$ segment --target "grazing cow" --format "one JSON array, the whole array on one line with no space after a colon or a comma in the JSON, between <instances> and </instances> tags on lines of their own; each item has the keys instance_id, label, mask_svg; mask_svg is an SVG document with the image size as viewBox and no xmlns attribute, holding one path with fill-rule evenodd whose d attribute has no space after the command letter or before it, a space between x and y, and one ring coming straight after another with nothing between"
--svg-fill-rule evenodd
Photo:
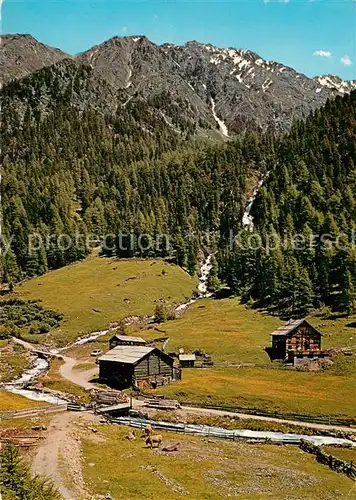
<instances>
[{"instance_id":1,"label":"grazing cow","mask_svg":"<svg viewBox=\"0 0 356 500\"><path fill-rule=\"evenodd\" d=\"M144 429L144 435L143 433L142 437L148 437L152 434L153 430L153 429L151 425L147 425Z\"/></svg>"},{"instance_id":2,"label":"grazing cow","mask_svg":"<svg viewBox=\"0 0 356 500\"><path fill-rule=\"evenodd\" d=\"M133 432L129 432L126 436L126 439L130 441L136 440L136 433L134 430Z\"/></svg>"},{"instance_id":3,"label":"grazing cow","mask_svg":"<svg viewBox=\"0 0 356 500\"><path fill-rule=\"evenodd\" d=\"M158 446L155 447L159 448L162 442L162 438L163 439L161 435L150 435L146 440L146 445L151 447L152 449L154 444Z\"/></svg>"},{"instance_id":4,"label":"grazing cow","mask_svg":"<svg viewBox=\"0 0 356 500\"><path fill-rule=\"evenodd\" d=\"M163 448L162 447L162 451L170 452L174 452L178 451L181 445L181 443L180 442L176 442L168 445Z\"/></svg>"}]
</instances>

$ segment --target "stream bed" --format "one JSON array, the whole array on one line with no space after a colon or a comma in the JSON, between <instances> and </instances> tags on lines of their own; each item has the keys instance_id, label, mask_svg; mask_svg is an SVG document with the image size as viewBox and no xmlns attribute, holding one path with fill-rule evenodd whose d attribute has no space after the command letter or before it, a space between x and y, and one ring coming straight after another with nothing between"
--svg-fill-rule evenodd
<instances>
[{"instance_id":1,"label":"stream bed","mask_svg":"<svg viewBox=\"0 0 356 500\"><path fill-rule=\"evenodd\" d=\"M39 401L46 402L50 404L59 404L68 403L65 400L48 393L28 388L27 387L32 385L34 381L38 378L38 376L47 371L49 367L49 360L37 357L30 368L25 370L20 377L9 383L3 385L3 389L9 392L20 395L34 401Z\"/></svg>"}]
</instances>

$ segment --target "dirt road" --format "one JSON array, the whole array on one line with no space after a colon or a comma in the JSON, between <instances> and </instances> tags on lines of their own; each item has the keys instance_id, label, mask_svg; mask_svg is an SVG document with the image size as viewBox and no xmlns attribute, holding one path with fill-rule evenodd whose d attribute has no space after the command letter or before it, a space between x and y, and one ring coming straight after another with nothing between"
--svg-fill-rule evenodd
<instances>
[{"instance_id":1,"label":"dirt road","mask_svg":"<svg viewBox=\"0 0 356 500\"><path fill-rule=\"evenodd\" d=\"M62 356L64 363L60 368L60 373L63 378L69 381L86 389L94 388L95 386L94 384L88 381L91 377L98 373L98 368L96 367L86 371L74 370L74 368L78 363L77 359L66 356Z\"/></svg>"},{"instance_id":2,"label":"dirt road","mask_svg":"<svg viewBox=\"0 0 356 500\"><path fill-rule=\"evenodd\" d=\"M78 450L79 445L72 436L71 430L73 417L73 413L66 412L55 416L49 425L46 438L39 446L32 465L32 470L34 474L40 474L50 476L65 500L77 500L85 495L83 488L84 483L80 466L80 450ZM73 470L73 474L77 477L77 484L75 492L70 491L66 485L66 479L63 473L66 469ZM64 468L61 472L61 464ZM59 463L63 460L63 464Z\"/></svg>"},{"instance_id":3,"label":"dirt road","mask_svg":"<svg viewBox=\"0 0 356 500\"><path fill-rule=\"evenodd\" d=\"M254 415L249 414L237 413L221 410L217 410L205 408L190 407L182 406L182 410L187 413L192 414L199 414L217 416L227 416L232 418L249 419L270 422L274 422L288 424L315 429L324 430L339 431L356 433L356 428L329 425L306 422L287 420L277 418Z\"/></svg>"}]
</instances>

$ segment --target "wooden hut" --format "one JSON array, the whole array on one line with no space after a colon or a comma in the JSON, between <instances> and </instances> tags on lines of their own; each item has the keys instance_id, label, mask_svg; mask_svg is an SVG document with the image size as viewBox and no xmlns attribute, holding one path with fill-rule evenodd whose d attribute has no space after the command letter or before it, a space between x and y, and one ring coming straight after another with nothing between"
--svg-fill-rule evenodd
<instances>
[{"instance_id":1,"label":"wooden hut","mask_svg":"<svg viewBox=\"0 0 356 500\"><path fill-rule=\"evenodd\" d=\"M272 340L272 349L275 357L279 359L294 358L294 356L311 355L316 355L321 354L321 342L322 334L305 319L291 321L279 328L271 334Z\"/></svg>"},{"instance_id":2,"label":"wooden hut","mask_svg":"<svg viewBox=\"0 0 356 500\"><path fill-rule=\"evenodd\" d=\"M110 386L114 386L121 389L139 385L139 381L145 381L162 385L173 380L174 376L174 359L155 347L139 346L118 346L109 351L98 359L99 367L99 376L100 380Z\"/></svg>"},{"instance_id":3,"label":"wooden hut","mask_svg":"<svg viewBox=\"0 0 356 500\"><path fill-rule=\"evenodd\" d=\"M196 355L194 354L179 354L179 364L181 368L194 368L196 359Z\"/></svg>"}]
</instances>

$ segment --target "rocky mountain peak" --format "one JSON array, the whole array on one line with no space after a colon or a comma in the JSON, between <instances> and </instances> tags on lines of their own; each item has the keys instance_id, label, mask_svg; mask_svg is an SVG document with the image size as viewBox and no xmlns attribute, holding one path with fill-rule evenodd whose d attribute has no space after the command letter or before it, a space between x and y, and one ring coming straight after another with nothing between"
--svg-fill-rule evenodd
<instances>
[{"instance_id":1,"label":"rocky mountain peak","mask_svg":"<svg viewBox=\"0 0 356 500\"><path fill-rule=\"evenodd\" d=\"M112 87L113 96L117 91L125 102L143 101L159 109L163 117L174 128L173 121L187 123L198 131L210 129L226 137L242 131L255 130L278 132L288 130L294 118L303 118L315 109L323 105L327 99L350 91L356 87L356 81L346 82L333 75L310 78L283 64L265 60L256 53L246 49L234 48L221 48L208 43L201 43L195 40L190 41L181 46L168 43L160 46L150 41L147 37L139 35L120 37L116 36L74 57L77 66L90 66L92 77ZM13 78L19 78L44 66L49 66L69 56L59 50L42 44L29 35L8 35L3 38L0 66L6 81Z\"/></svg>"},{"instance_id":2,"label":"rocky mountain peak","mask_svg":"<svg viewBox=\"0 0 356 500\"><path fill-rule=\"evenodd\" d=\"M1 36L0 69L1 81L5 84L8 80L21 78L41 68L55 63L65 58L70 58L71 56L56 48L51 47L41 43L29 34L10 34Z\"/></svg>"},{"instance_id":3,"label":"rocky mountain peak","mask_svg":"<svg viewBox=\"0 0 356 500\"><path fill-rule=\"evenodd\" d=\"M325 75L317 77L314 79L323 87L330 89L339 93L347 93L352 91L356 89L356 80L352 80L348 81L342 80L339 76L328 74L330 75Z\"/></svg>"}]
</instances>

